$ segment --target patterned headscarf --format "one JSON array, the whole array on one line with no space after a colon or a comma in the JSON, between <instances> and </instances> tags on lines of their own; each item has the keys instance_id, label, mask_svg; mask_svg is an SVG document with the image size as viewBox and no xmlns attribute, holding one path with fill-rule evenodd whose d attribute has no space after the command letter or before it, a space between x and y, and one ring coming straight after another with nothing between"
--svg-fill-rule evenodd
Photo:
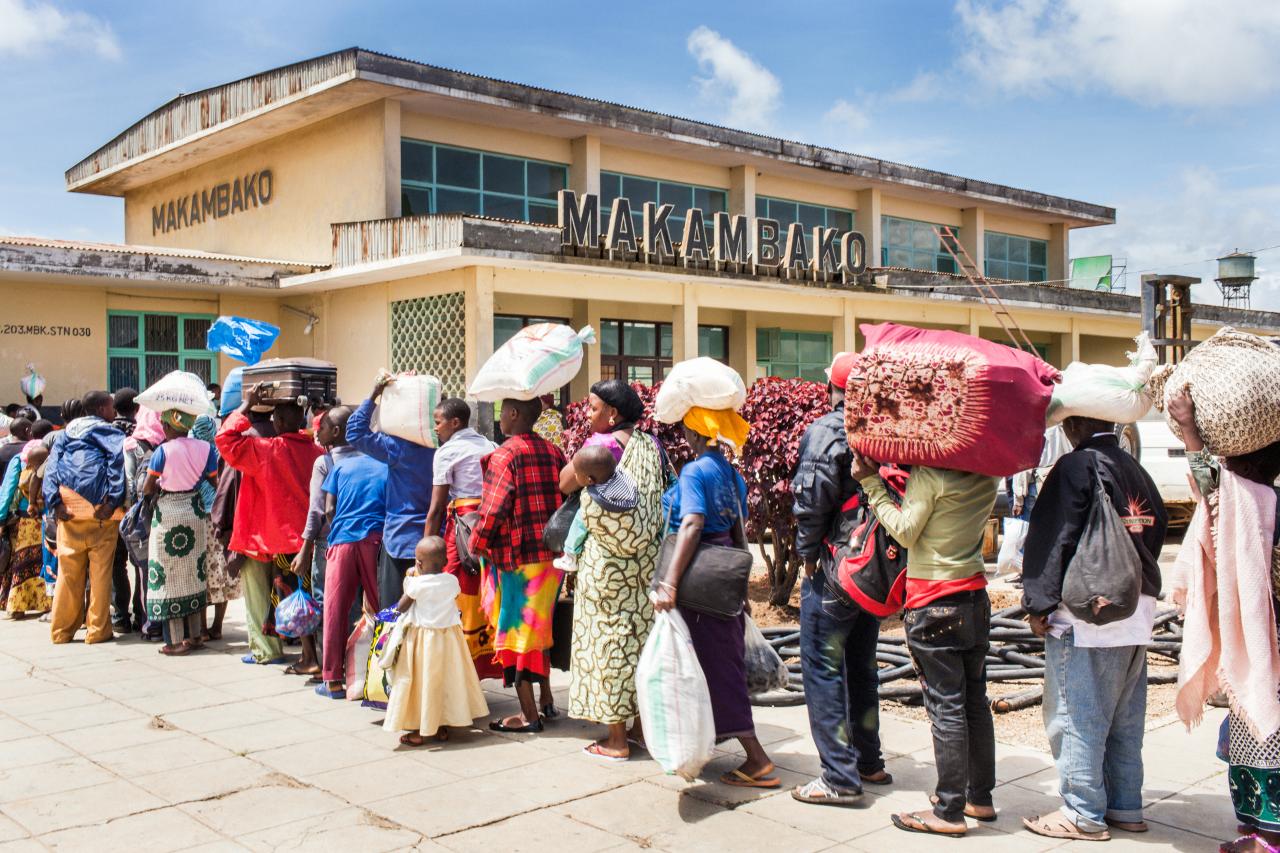
<instances>
[{"instance_id":1,"label":"patterned headscarf","mask_svg":"<svg viewBox=\"0 0 1280 853\"><path fill-rule=\"evenodd\" d=\"M197 416L175 409L169 409L164 411L161 415L162 422L174 429L184 433L189 433L196 421Z\"/></svg>"},{"instance_id":2,"label":"patterned headscarf","mask_svg":"<svg viewBox=\"0 0 1280 853\"><path fill-rule=\"evenodd\" d=\"M199 415L195 420L189 431L189 436L213 444L216 432L216 425L213 419L207 415Z\"/></svg>"}]
</instances>

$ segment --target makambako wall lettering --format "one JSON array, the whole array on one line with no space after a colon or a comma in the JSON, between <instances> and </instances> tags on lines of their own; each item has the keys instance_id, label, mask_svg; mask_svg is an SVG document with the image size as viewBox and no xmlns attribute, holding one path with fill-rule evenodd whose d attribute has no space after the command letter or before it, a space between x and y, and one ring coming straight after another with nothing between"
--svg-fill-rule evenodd
<instances>
[{"instance_id":1,"label":"makambako wall lettering","mask_svg":"<svg viewBox=\"0 0 1280 853\"><path fill-rule=\"evenodd\" d=\"M186 194L152 207L152 231L153 235L195 226L213 219L219 219L270 204L274 197L274 178L271 169L264 169Z\"/></svg>"}]
</instances>

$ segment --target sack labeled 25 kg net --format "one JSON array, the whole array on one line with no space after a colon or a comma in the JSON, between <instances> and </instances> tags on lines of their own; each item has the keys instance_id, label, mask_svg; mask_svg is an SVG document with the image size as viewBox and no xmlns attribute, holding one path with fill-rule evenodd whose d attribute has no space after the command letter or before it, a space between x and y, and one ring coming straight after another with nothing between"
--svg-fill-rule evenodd
<instances>
[{"instance_id":1,"label":"sack labeled 25 kg net","mask_svg":"<svg viewBox=\"0 0 1280 853\"><path fill-rule=\"evenodd\" d=\"M505 399L530 400L555 391L573 379L581 367L584 344L597 341L593 329L587 325L577 332L568 326L552 323L541 323L524 327L498 349L483 365L468 389L469 394L482 402L499 402Z\"/></svg>"},{"instance_id":2,"label":"sack labeled 25 kg net","mask_svg":"<svg viewBox=\"0 0 1280 853\"><path fill-rule=\"evenodd\" d=\"M1211 337L1195 346L1178 365L1159 368L1151 379L1151 388L1158 409L1165 413L1167 400L1185 387L1195 404L1195 420L1207 449L1214 455L1235 456L1253 452L1280 440L1280 348L1260 337L1225 327ZM1167 417L1169 428L1181 439L1181 433L1172 419Z\"/></svg>"},{"instance_id":3,"label":"sack labeled 25 kg net","mask_svg":"<svg viewBox=\"0 0 1280 853\"><path fill-rule=\"evenodd\" d=\"M845 423L850 446L873 460L901 465L921 465L1002 477L1037 467L1043 447L1045 416L1059 371L1036 357L1005 345L946 330L927 330L893 324L862 325L866 346L850 372L846 392Z\"/></svg>"}]
</instances>

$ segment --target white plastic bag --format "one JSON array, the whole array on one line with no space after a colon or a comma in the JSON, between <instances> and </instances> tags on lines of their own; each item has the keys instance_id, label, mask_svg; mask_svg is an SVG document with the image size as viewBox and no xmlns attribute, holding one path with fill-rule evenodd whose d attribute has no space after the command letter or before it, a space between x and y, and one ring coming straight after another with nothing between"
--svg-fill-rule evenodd
<instances>
[{"instance_id":1,"label":"white plastic bag","mask_svg":"<svg viewBox=\"0 0 1280 853\"><path fill-rule=\"evenodd\" d=\"M383 433L401 438L427 448L438 447L438 438L435 431L434 412L442 397L442 383L435 377L428 375L402 374L394 378L384 389L374 416L375 429Z\"/></svg>"},{"instance_id":2,"label":"white plastic bag","mask_svg":"<svg viewBox=\"0 0 1280 853\"><path fill-rule=\"evenodd\" d=\"M1047 425L1057 425L1068 417L1083 417L1118 423L1128 423L1141 419L1151 408L1154 399L1147 385L1158 362L1157 353L1144 331L1135 339L1136 351L1128 354L1131 363L1124 367L1074 362L1063 371L1061 383L1055 386L1047 414Z\"/></svg>"},{"instance_id":3,"label":"white plastic bag","mask_svg":"<svg viewBox=\"0 0 1280 853\"><path fill-rule=\"evenodd\" d=\"M664 423L675 423L681 421L691 408L695 406L713 410L740 409L746 398L746 388L740 375L731 367L708 357L700 357L676 363L659 388L654 405L655 418Z\"/></svg>"},{"instance_id":4,"label":"white plastic bag","mask_svg":"<svg viewBox=\"0 0 1280 853\"><path fill-rule=\"evenodd\" d=\"M345 676L346 698L350 700L363 700L365 687L368 670L368 663L373 635L373 627L371 619L366 615L361 618L348 638L345 653Z\"/></svg>"},{"instance_id":5,"label":"white plastic bag","mask_svg":"<svg viewBox=\"0 0 1280 853\"><path fill-rule=\"evenodd\" d=\"M1023 552L1029 526L1027 522L1017 518L1005 518L1003 524L1003 535L997 559L997 574L1016 574L1021 573L1023 565Z\"/></svg>"},{"instance_id":6,"label":"white plastic bag","mask_svg":"<svg viewBox=\"0 0 1280 853\"><path fill-rule=\"evenodd\" d=\"M542 323L524 327L498 349L480 369L468 390L468 394L483 402L499 402L504 399L531 400L557 390L575 377L581 367L584 344L597 341L592 327L586 326L576 332L568 326L552 323Z\"/></svg>"},{"instance_id":7,"label":"white plastic bag","mask_svg":"<svg viewBox=\"0 0 1280 853\"><path fill-rule=\"evenodd\" d=\"M786 688L789 681L789 673L786 665L776 651L769 643L751 617L747 615L744 635L746 676L749 695L756 695Z\"/></svg>"},{"instance_id":8,"label":"white plastic bag","mask_svg":"<svg viewBox=\"0 0 1280 853\"><path fill-rule=\"evenodd\" d=\"M31 363L26 364L28 374L19 380L20 388L23 393L29 400L34 399L43 394L46 386L46 381L44 377L37 373L35 365Z\"/></svg>"},{"instance_id":9,"label":"white plastic bag","mask_svg":"<svg viewBox=\"0 0 1280 853\"><path fill-rule=\"evenodd\" d=\"M695 653L687 626L677 611L658 613L637 665L637 698L648 751L665 772L678 774L691 782L714 754L715 727L708 687Z\"/></svg>"},{"instance_id":10,"label":"white plastic bag","mask_svg":"<svg viewBox=\"0 0 1280 853\"><path fill-rule=\"evenodd\" d=\"M174 371L167 374L137 395L135 399L138 404L154 411L161 412L174 409L196 416L214 414L211 398L203 379L193 373L182 371Z\"/></svg>"}]
</instances>

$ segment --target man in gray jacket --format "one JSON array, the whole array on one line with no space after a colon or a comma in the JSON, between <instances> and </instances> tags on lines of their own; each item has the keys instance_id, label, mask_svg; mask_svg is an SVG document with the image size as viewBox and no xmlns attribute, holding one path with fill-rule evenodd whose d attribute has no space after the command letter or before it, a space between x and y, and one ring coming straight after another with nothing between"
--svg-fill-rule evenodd
<instances>
[{"instance_id":1,"label":"man in gray jacket","mask_svg":"<svg viewBox=\"0 0 1280 853\"><path fill-rule=\"evenodd\" d=\"M793 791L794 799L813 804L847 805L861 796L864 783L887 785L893 781L885 769L878 731L878 680L875 654L880 620L865 611L845 605L827 593L827 575L834 570L833 551L829 544L841 521L845 508L863 497L851 473L852 456L847 442L844 420L844 389L855 354L839 353L828 371L828 387L833 411L814 422L803 434L792 489L798 526L796 547L804 562L805 576L802 582L800 626L804 686L811 730L822 766L822 775Z\"/></svg>"}]
</instances>

